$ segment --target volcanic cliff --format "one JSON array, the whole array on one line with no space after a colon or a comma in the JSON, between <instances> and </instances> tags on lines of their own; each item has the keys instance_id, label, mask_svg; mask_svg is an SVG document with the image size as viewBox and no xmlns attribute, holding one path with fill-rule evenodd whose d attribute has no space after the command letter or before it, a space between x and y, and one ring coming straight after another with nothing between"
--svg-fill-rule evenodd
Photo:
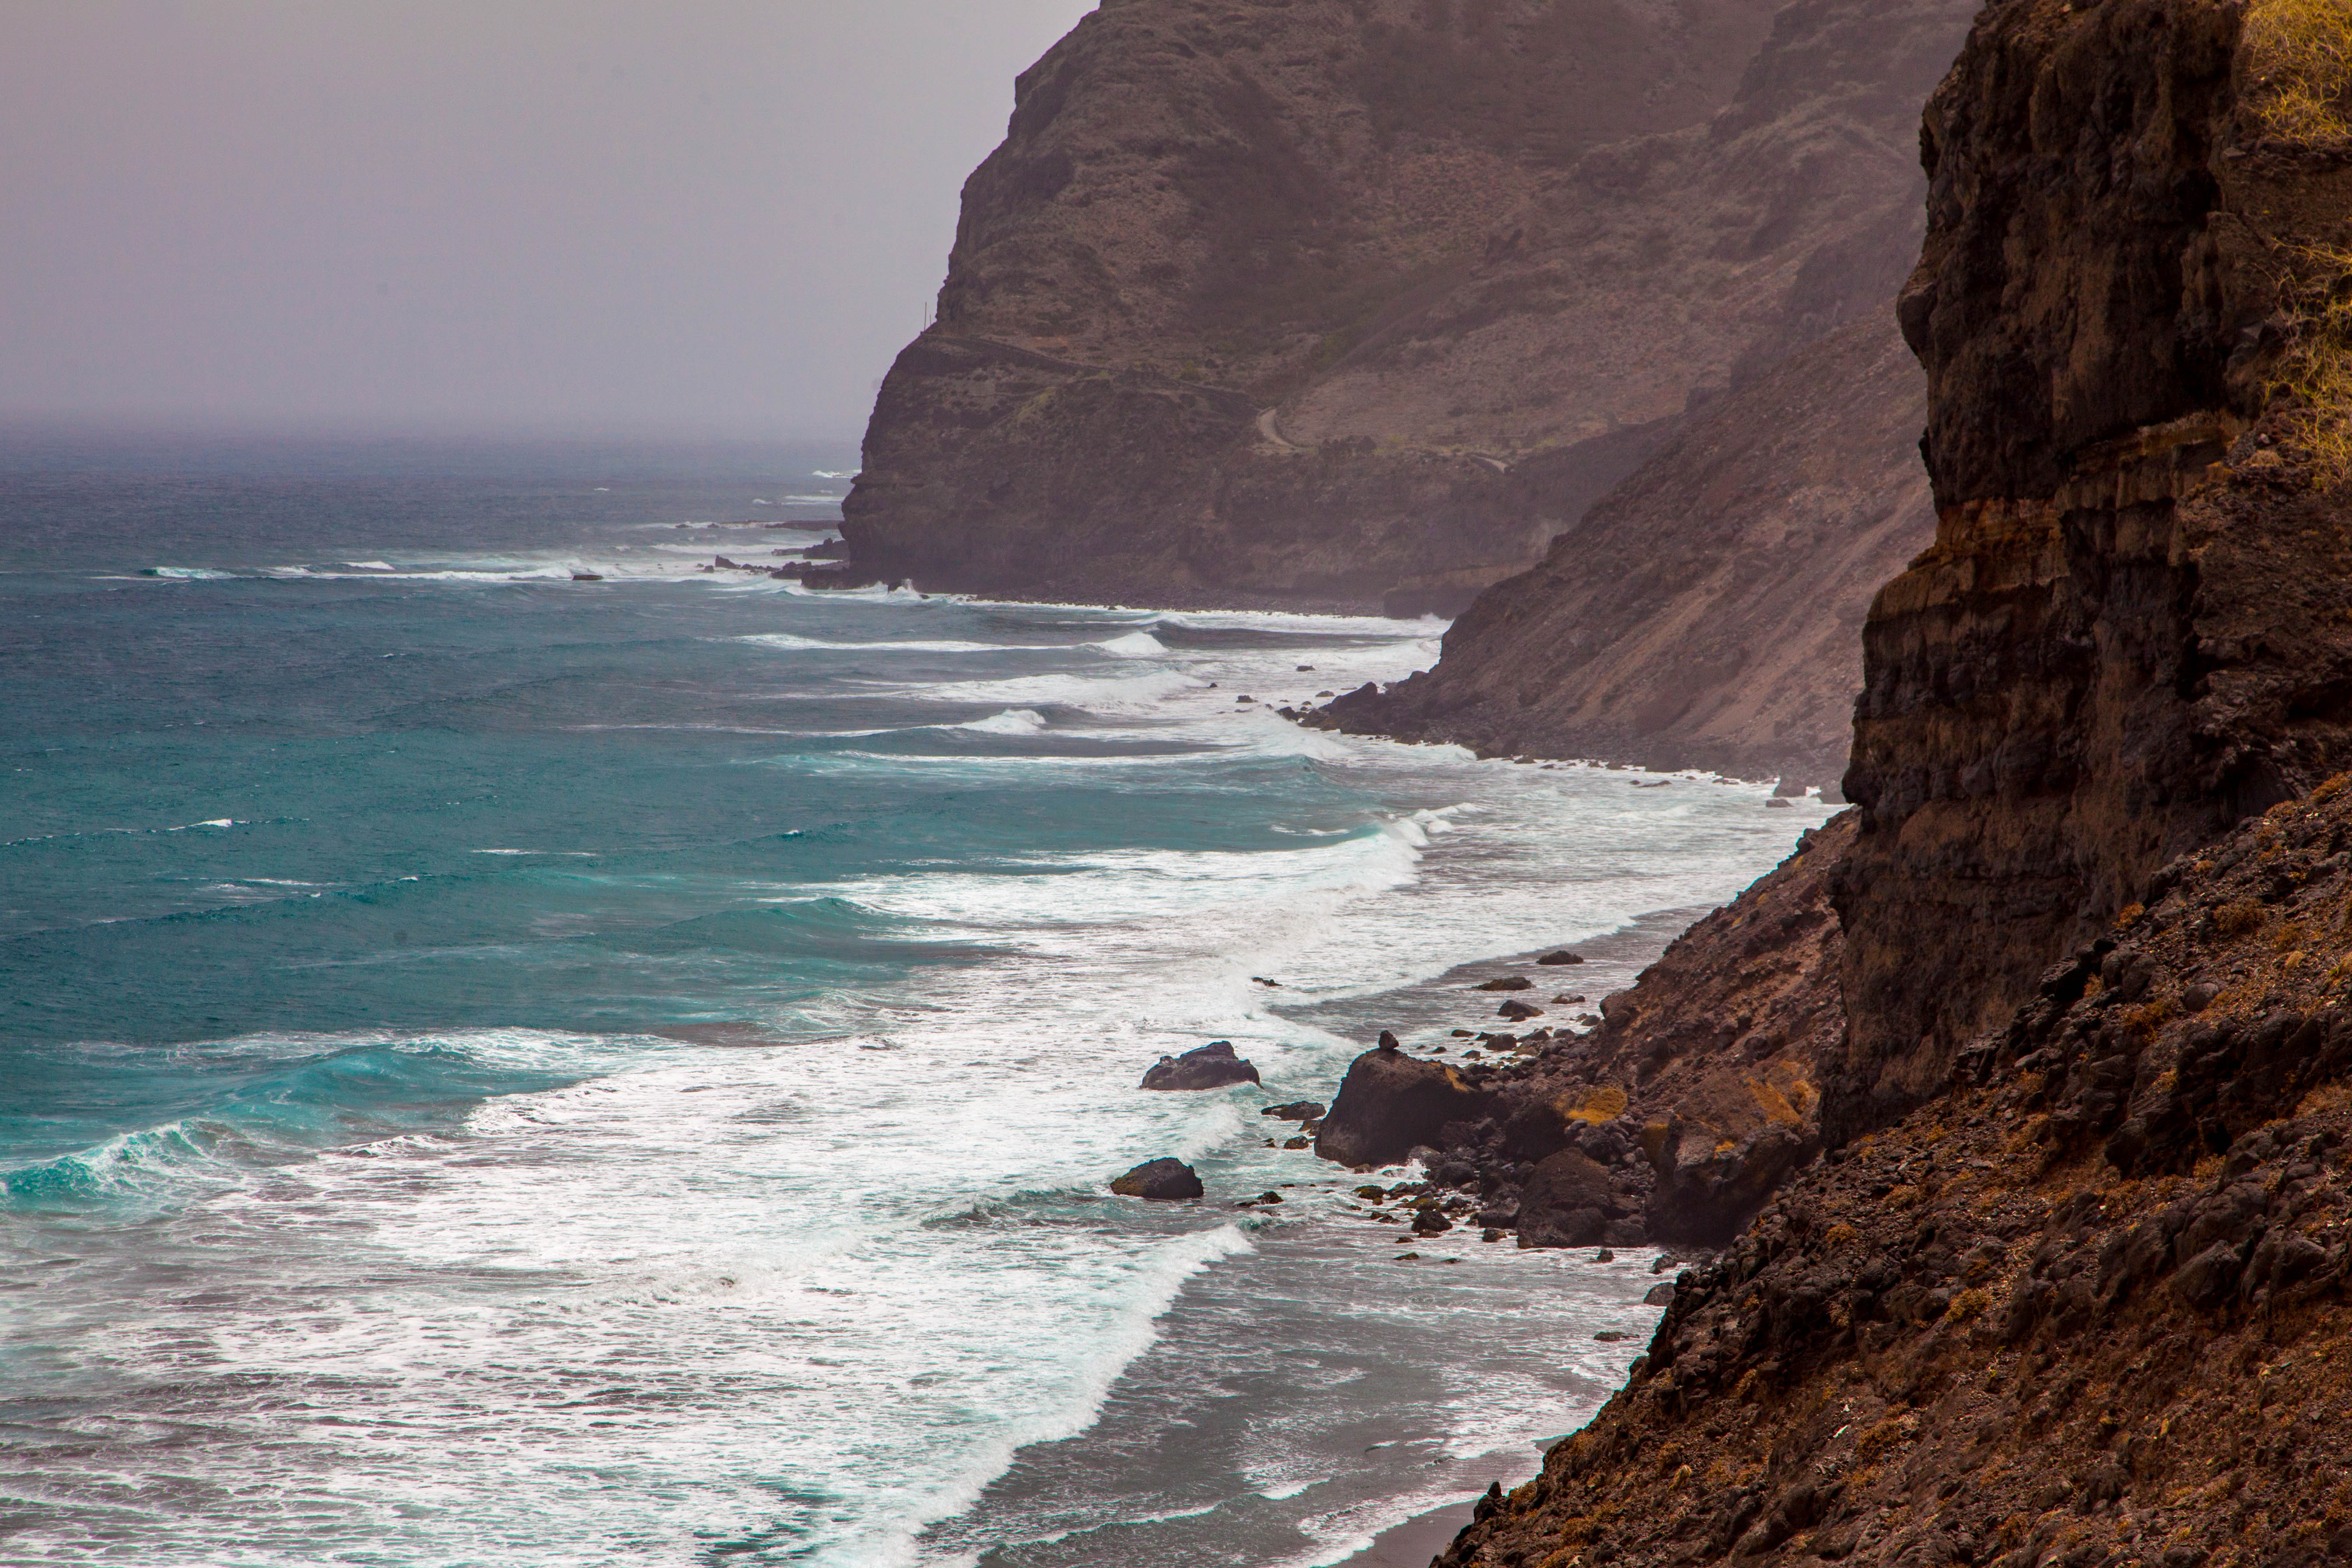
<instances>
[{"instance_id":1,"label":"volcanic cliff","mask_svg":"<svg viewBox=\"0 0 2352 1568\"><path fill-rule=\"evenodd\" d=\"M1714 0L1670 6L1598 0L1129 0L1102 6L1021 79L1008 140L971 177L936 323L905 351L882 385L845 520L855 574L993 594L1133 602L1452 610L1539 558L1548 541L1692 420L1849 323L1880 321L1918 244L1916 110L1959 44L1968 0ZM1780 550L1765 590L1730 596L1720 636L1664 626L1691 603L1619 611L1627 644L1683 661L1670 684L1756 665L1774 689L1749 725L1816 739L1858 683L1837 626L1927 533L1906 432L1832 477L1791 466L1791 485L1826 484L1822 500L1730 498L1740 518L1693 517L1683 556L1721 577ZM1859 423L1881 434L1906 425L1916 376L1866 327L1816 374L1857 372L1871 389ZM1597 583L1659 518L1663 500L1619 507L1620 531L1586 538ZM1712 708L1686 724L1702 749L1738 725ZM1769 439L1716 422L1711 451ZM1861 493L1893 473L1888 504Z\"/></svg>"},{"instance_id":2,"label":"volcanic cliff","mask_svg":"<svg viewBox=\"0 0 2352 1568\"><path fill-rule=\"evenodd\" d=\"M1934 513L1916 441L1927 411L1920 371L1898 337L1891 308L1807 347L1703 412L1653 459L1554 538L1540 564L1488 588L1446 633L1437 666L1398 684L1344 694L1308 717L1316 727L1467 745L1482 754L1625 759L1657 769L1708 768L1749 777L1786 775L1834 791L1849 750L1853 700L1862 684L1861 627L1872 594L1933 539Z\"/></svg>"},{"instance_id":3,"label":"volcanic cliff","mask_svg":"<svg viewBox=\"0 0 2352 1568\"><path fill-rule=\"evenodd\" d=\"M1995 0L1926 112L1930 225L1901 321L1929 376L1927 457L1939 517L1935 544L1871 606L1849 790L1851 845L1776 873L1792 927L1793 970L1758 963L1752 928L1704 927L1610 1009L1631 1030L1676 995L1715 1009L1666 1029L1660 1073L1733 1061L1744 973L1769 1000L1838 994L1843 1038L1820 1050L1819 1156L1794 1172L1723 1255L1687 1274L1630 1384L1527 1486L1490 1495L1445 1565L1832 1561L1894 1564L2317 1563L2352 1559L2352 568L2345 517L2352 392L2352 18L2291 1ZM1809 879L1837 912L1833 932L1790 903ZM1587 1046L1549 1047L1528 1074L1575 1072Z\"/></svg>"}]
</instances>

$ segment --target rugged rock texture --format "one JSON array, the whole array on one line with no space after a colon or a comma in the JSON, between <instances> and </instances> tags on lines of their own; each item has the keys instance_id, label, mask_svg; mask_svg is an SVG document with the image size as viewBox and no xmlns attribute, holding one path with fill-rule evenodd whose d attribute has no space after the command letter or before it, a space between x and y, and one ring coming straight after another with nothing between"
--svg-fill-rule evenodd
<instances>
[{"instance_id":1,"label":"rugged rock texture","mask_svg":"<svg viewBox=\"0 0 2352 1568\"><path fill-rule=\"evenodd\" d=\"M1357 1058L1349 1070L1316 1137L1315 1151L1320 1157L1360 1168L1402 1162L1414 1148L1443 1143L1448 1124L1474 1122L1486 1112L1491 1098L1475 1078L1444 1064L1415 1059L1386 1043Z\"/></svg>"},{"instance_id":2,"label":"rugged rock texture","mask_svg":"<svg viewBox=\"0 0 2352 1568\"><path fill-rule=\"evenodd\" d=\"M1143 1075L1139 1088L1158 1091L1199 1091L1242 1083L1260 1083L1259 1072L1250 1061L1239 1058L1229 1041L1216 1041L1176 1056L1164 1056Z\"/></svg>"},{"instance_id":3,"label":"rugged rock texture","mask_svg":"<svg viewBox=\"0 0 2352 1568\"><path fill-rule=\"evenodd\" d=\"M1554 538L1541 565L1488 589L1447 633L1437 667L1382 691L1369 687L1329 702L1308 721L1323 727L1464 744L1484 754L1622 758L1660 768L1704 767L1751 777L1780 774L1832 785L1844 770L1862 674L1861 624L1871 595L1933 540L1934 512L1915 441L1926 416L1925 384L1888 311L1844 327L1712 405L1645 466Z\"/></svg>"},{"instance_id":4,"label":"rugged rock texture","mask_svg":"<svg viewBox=\"0 0 2352 1568\"><path fill-rule=\"evenodd\" d=\"M1828 1087L1833 1138L1883 1122L1942 1087L1955 1049L2010 1016L2051 959L2105 925L2172 856L2328 774L2352 752L2352 553L2338 499L2316 492L2290 442L2302 416L2267 402L2307 279L2352 232L2352 172L2336 148L2303 149L2272 138L2231 85L2240 10L2194 0L2135 0L2087 8L2012 0L1991 8L1925 116L1931 230L1900 314L1930 378L1927 458L1939 511L1935 544L1873 603L1847 795L1864 808L1861 837L1838 881L1852 1036L1849 1058Z\"/></svg>"},{"instance_id":5,"label":"rugged rock texture","mask_svg":"<svg viewBox=\"0 0 2352 1568\"><path fill-rule=\"evenodd\" d=\"M1723 1257L1687 1275L1630 1384L1524 1489L1490 1499L1445 1565L1847 1562L1872 1564L2315 1564L2352 1559L2346 1424L2352 1408L2352 802L2341 773L2352 636L2341 476L2325 458L2347 410L2288 395L2315 358L2346 353L2342 327L2310 308L2340 280L2352 205L2352 159L2277 137L2262 121L2268 83L2239 56L2244 11L2212 0L2005 0L1990 7L1927 118L1932 227L1903 320L1930 374L1929 467L1940 507L1937 544L1873 605L1850 791L1860 829L1829 880L1843 921L1847 1048L1822 1086L1827 1153L1792 1178Z\"/></svg>"},{"instance_id":6,"label":"rugged rock texture","mask_svg":"<svg viewBox=\"0 0 2352 1568\"><path fill-rule=\"evenodd\" d=\"M2352 807L2337 784L2309 805L2288 804L2157 879L2150 907L2052 968L2011 1026L1963 1060L1958 1091L1811 1165L1724 1255L1682 1279L1645 1359L1587 1430L1551 1451L1540 1479L1486 1503L1443 1565L1845 1562L1861 1564L2317 1564L2352 1560Z\"/></svg>"},{"instance_id":7,"label":"rugged rock texture","mask_svg":"<svg viewBox=\"0 0 2352 1568\"><path fill-rule=\"evenodd\" d=\"M1482 1225L1517 1229L1522 1246L1631 1244L1648 1239L1716 1246L1730 1237L1786 1175L1819 1151L1820 1065L1836 1058L1844 1029L1837 983L1839 927L1827 901L1825 876L1853 839L1851 812L1808 836L1782 867L1677 940L1630 988L1605 1000L1603 1024L1589 1036L1541 1034L1511 1043L1536 1054L1511 1066L1452 1068L1386 1049L1359 1058L1325 1123L1317 1152L1355 1165L1395 1162L1420 1146L1437 1185L1476 1196Z\"/></svg>"},{"instance_id":8,"label":"rugged rock texture","mask_svg":"<svg viewBox=\"0 0 2352 1568\"><path fill-rule=\"evenodd\" d=\"M1202 1197L1205 1189L1193 1167L1171 1157L1160 1157L1138 1165L1111 1182L1110 1190L1116 1194L1154 1201L1182 1201Z\"/></svg>"},{"instance_id":9,"label":"rugged rock texture","mask_svg":"<svg viewBox=\"0 0 2352 1568\"><path fill-rule=\"evenodd\" d=\"M1769 0L1621 5L1600 0L1131 0L1104 6L1022 78L1008 140L972 177L937 323L908 349L883 384L845 523L858 570L956 589L1160 603L1303 604L1447 610L1536 559L1546 540L1657 447L1693 406L1885 302L1910 261L1917 230L1911 121L1965 26L1968 0L1805 0L1775 14Z\"/></svg>"}]
</instances>

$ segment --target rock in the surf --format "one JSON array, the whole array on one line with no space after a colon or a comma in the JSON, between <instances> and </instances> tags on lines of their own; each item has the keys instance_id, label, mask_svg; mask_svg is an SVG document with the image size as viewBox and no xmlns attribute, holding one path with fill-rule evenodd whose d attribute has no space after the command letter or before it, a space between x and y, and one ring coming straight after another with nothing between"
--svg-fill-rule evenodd
<instances>
[{"instance_id":1,"label":"rock in the surf","mask_svg":"<svg viewBox=\"0 0 2352 1568\"><path fill-rule=\"evenodd\" d=\"M1299 1100L1264 1108L1260 1115L1284 1120L1303 1122L1319 1120L1324 1114L1327 1107L1321 1102L1311 1100Z\"/></svg>"},{"instance_id":2,"label":"rock in the surf","mask_svg":"<svg viewBox=\"0 0 2352 1568\"><path fill-rule=\"evenodd\" d=\"M1205 1090L1240 1083L1258 1083L1261 1076L1252 1063L1237 1057L1230 1041L1217 1041L1177 1056L1163 1056L1143 1077L1140 1087L1149 1090L1184 1091Z\"/></svg>"},{"instance_id":3,"label":"rock in the surf","mask_svg":"<svg viewBox=\"0 0 2352 1568\"><path fill-rule=\"evenodd\" d=\"M1352 1064L1324 1121L1314 1147L1319 1156L1352 1167L1370 1167L1400 1162L1416 1146L1440 1144L1442 1129L1452 1122L1475 1122L1486 1111L1491 1099L1454 1068L1385 1047L1360 1055Z\"/></svg>"},{"instance_id":4,"label":"rock in the surf","mask_svg":"<svg viewBox=\"0 0 2352 1568\"><path fill-rule=\"evenodd\" d=\"M1543 956L1537 961L1540 965L1558 966L1580 964L1585 962L1581 955L1572 951L1561 950Z\"/></svg>"},{"instance_id":5,"label":"rock in the surf","mask_svg":"<svg viewBox=\"0 0 2352 1568\"><path fill-rule=\"evenodd\" d=\"M1532 982L1521 976L1511 976L1486 981L1475 988L1483 992L1516 992L1532 989Z\"/></svg>"},{"instance_id":6,"label":"rock in the surf","mask_svg":"<svg viewBox=\"0 0 2352 1568\"><path fill-rule=\"evenodd\" d=\"M1154 1201L1177 1201L1199 1198L1204 1194L1204 1187L1193 1167L1171 1157L1161 1157L1139 1164L1109 1184L1114 1194Z\"/></svg>"}]
</instances>

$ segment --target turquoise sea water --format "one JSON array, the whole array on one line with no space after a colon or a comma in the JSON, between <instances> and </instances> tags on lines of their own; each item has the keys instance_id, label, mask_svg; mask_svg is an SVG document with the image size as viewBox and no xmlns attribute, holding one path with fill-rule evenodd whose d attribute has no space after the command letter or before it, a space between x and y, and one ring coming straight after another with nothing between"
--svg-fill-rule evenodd
<instances>
[{"instance_id":1,"label":"turquoise sea water","mask_svg":"<svg viewBox=\"0 0 2352 1568\"><path fill-rule=\"evenodd\" d=\"M41 441L0 451L0 1562L184 1563L1320 1563L1416 1509L1519 1474L1606 1394L1648 1325L1646 1255L1608 1265L1443 1237L1412 1265L1312 1156L1267 1148L1261 1105L1329 1092L1383 1022L1457 1023L1430 989L1455 966L1597 938L1580 988L1621 984L1653 937L1608 934L1736 891L1823 813L1761 811L1762 786L1512 764L1299 731L1265 703L1400 676L1434 658L1438 624L983 604L903 592L828 595L696 565L815 543L856 462L847 451ZM1235 1040L1266 1085L1194 1097L1139 1093L1145 1065L1213 1037ZM1152 1207L1108 1196L1107 1177L1161 1152L1200 1164L1207 1203Z\"/></svg>"}]
</instances>

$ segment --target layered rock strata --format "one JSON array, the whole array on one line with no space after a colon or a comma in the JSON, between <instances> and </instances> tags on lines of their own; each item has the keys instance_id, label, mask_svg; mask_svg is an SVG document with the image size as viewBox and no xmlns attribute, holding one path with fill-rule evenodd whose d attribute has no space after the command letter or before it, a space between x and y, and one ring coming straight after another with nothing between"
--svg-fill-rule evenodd
<instances>
[{"instance_id":1,"label":"layered rock strata","mask_svg":"<svg viewBox=\"0 0 2352 1568\"><path fill-rule=\"evenodd\" d=\"M882 385L845 521L855 575L904 577L944 589L1131 602L1453 610L1538 557L1547 540L1657 448L1693 407L1884 304L1915 253L1917 219L1909 121L1965 26L1965 0L1727 0L1677 7L1515 0L1300 0L1291 5L1131 0L1097 12L1022 78L1008 140L971 178L937 323L905 351Z\"/></svg>"},{"instance_id":2,"label":"layered rock strata","mask_svg":"<svg viewBox=\"0 0 2352 1568\"><path fill-rule=\"evenodd\" d=\"M2290 81L2245 58L2246 27L2334 26L2306 11L2183 0L2006 0L1990 7L1927 117L1932 226L1903 321L1930 374L1928 465L1940 507L1937 543L1873 605L1850 792L1860 805L1857 838L1828 879L1841 918L1847 1043L1822 1083L1825 1155L1794 1176L1721 1258L1687 1275L1627 1387L1525 1488L1491 1496L1444 1565L1705 1563L2310 1564L2352 1557L2344 1424L2352 1412L2352 807L2336 768L2347 752L2343 403L2327 393L2348 344L2328 302L2352 268L2352 159L2283 133L2271 110Z\"/></svg>"},{"instance_id":3,"label":"layered rock strata","mask_svg":"<svg viewBox=\"0 0 2352 1568\"><path fill-rule=\"evenodd\" d=\"M2307 415L2271 402L2284 356L2299 348L2298 300L2341 269L2326 258L2352 239L2352 173L2336 149L2302 147L2271 136L2234 74L2240 9L2184 0L2137 0L2082 10L2015 1L1992 7L1925 114L1931 228L1900 313L1930 381L1926 456L1938 510L1934 544L1874 599L1864 630L1865 679L1844 790L1863 808L1861 836L1837 882L1852 1047L1829 1091L1832 1136L1852 1136L1939 1089L1957 1047L2007 1018L2053 957L2106 924L2174 855L2331 773L2352 751L2352 550L2338 499L2317 489L2293 437Z\"/></svg>"}]
</instances>

